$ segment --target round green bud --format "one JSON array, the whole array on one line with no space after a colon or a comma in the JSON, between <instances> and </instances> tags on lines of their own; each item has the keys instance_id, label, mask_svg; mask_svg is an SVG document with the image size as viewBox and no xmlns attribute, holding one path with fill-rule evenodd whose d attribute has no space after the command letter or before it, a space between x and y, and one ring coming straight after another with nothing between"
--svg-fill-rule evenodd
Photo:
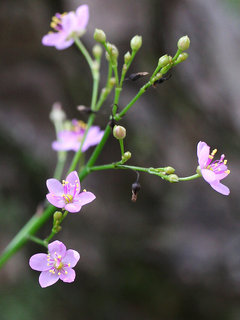
<instances>
[{"instance_id":1,"label":"round green bud","mask_svg":"<svg viewBox=\"0 0 240 320\"><path fill-rule=\"evenodd\" d=\"M129 63L131 59L131 55L129 51L124 55L124 63L127 64Z\"/></svg>"},{"instance_id":2,"label":"round green bud","mask_svg":"<svg viewBox=\"0 0 240 320\"><path fill-rule=\"evenodd\" d=\"M131 49L134 51L136 51L140 49L142 45L142 36L137 35L133 37L130 42Z\"/></svg>"},{"instance_id":3,"label":"round green bud","mask_svg":"<svg viewBox=\"0 0 240 320\"><path fill-rule=\"evenodd\" d=\"M178 182L179 180L178 176L175 174L170 174L168 177L169 182L174 183Z\"/></svg>"},{"instance_id":4,"label":"round green bud","mask_svg":"<svg viewBox=\"0 0 240 320\"><path fill-rule=\"evenodd\" d=\"M170 58L167 54L159 58L158 65L158 66L162 68L163 67L170 63Z\"/></svg>"},{"instance_id":5,"label":"round green bud","mask_svg":"<svg viewBox=\"0 0 240 320\"><path fill-rule=\"evenodd\" d=\"M125 162L131 158L131 152L128 151L124 153L122 157L122 161L126 161Z\"/></svg>"},{"instance_id":6,"label":"round green bud","mask_svg":"<svg viewBox=\"0 0 240 320\"><path fill-rule=\"evenodd\" d=\"M188 49L190 45L190 40L188 36L187 35L182 37L178 40L178 44L177 45L179 50L180 50L184 51Z\"/></svg>"},{"instance_id":7,"label":"round green bud","mask_svg":"<svg viewBox=\"0 0 240 320\"><path fill-rule=\"evenodd\" d=\"M126 136L126 130L123 126L115 125L113 129L113 136L117 139L124 139Z\"/></svg>"},{"instance_id":8,"label":"round green bud","mask_svg":"<svg viewBox=\"0 0 240 320\"><path fill-rule=\"evenodd\" d=\"M167 166L169 167L165 167L164 170L166 174L172 174L176 171L175 170L173 167Z\"/></svg>"},{"instance_id":9,"label":"round green bud","mask_svg":"<svg viewBox=\"0 0 240 320\"><path fill-rule=\"evenodd\" d=\"M185 52L184 52L180 54L177 59L177 63L183 62L184 61L188 58L188 54Z\"/></svg>"},{"instance_id":10,"label":"round green bud","mask_svg":"<svg viewBox=\"0 0 240 320\"><path fill-rule=\"evenodd\" d=\"M94 45L92 50L93 54L96 59L101 58L102 54L103 51L101 46L97 44L95 45Z\"/></svg>"},{"instance_id":11,"label":"round green bud","mask_svg":"<svg viewBox=\"0 0 240 320\"><path fill-rule=\"evenodd\" d=\"M100 29L97 29L96 27L94 34L94 38L97 42L104 43L105 43L106 39L106 35L104 31Z\"/></svg>"},{"instance_id":12,"label":"round green bud","mask_svg":"<svg viewBox=\"0 0 240 320\"><path fill-rule=\"evenodd\" d=\"M110 43L107 43L107 47L110 55L112 58L117 60L119 54L118 50L116 46Z\"/></svg>"},{"instance_id":13,"label":"round green bud","mask_svg":"<svg viewBox=\"0 0 240 320\"><path fill-rule=\"evenodd\" d=\"M62 217L62 212L58 211L56 211L53 216L54 220L57 221L55 220L60 220Z\"/></svg>"},{"instance_id":14,"label":"round green bud","mask_svg":"<svg viewBox=\"0 0 240 320\"><path fill-rule=\"evenodd\" d=\"M116 81L115 77L111 77L109 83L109 84L112 88L116 83Z\"/></svg>"}]
</instances>

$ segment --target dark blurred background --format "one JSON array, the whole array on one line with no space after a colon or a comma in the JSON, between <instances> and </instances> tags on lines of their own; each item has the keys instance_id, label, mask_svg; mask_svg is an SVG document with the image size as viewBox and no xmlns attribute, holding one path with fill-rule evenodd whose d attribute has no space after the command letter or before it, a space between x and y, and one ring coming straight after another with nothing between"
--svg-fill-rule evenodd
<instances>
[{"instance_id":1,"label":"dark blurred background","mask_svg":"<svg viewBox=\"0 0 240 320\"><path fill-rule=\"evenodd\" d=\"M28 257L44 249L30 242L4 266L0 273L0 320L36 320L45 318L94 320L100 319L161 320L240 320L240 250L239 173L240 94L239 81L240 62L239 58L240 40L240 0L130 0L126 1L108 0L85 0L90 8L90 20L87 32L82 39L89 51L95 43L92 37L95 27L101 28L106 32L108 40L118 46L121 57L129 48L129 41L136 34L143 35L143 45L129 72L153 71L160 56L166 53L174 55L178 38L186 34L190 37L189 59L172 70L172 78L156 88L150 88L121 122L127 129L126 145L133 155L129 164L156 167L172 165L181 177L194 174L197 165L196 146L200 139L227 156L231 173L224 183L230 187L232 193L227 197L217 194L203 179L171 185L154 176L140 174L141 191L136 203L131 202L131 185L135 180L135 174L130 172L110 171L94 173L85 179L82 185L96 194L97 198L77 215L70 215L57 238L81 253L81 259L76 268L77 278L73 284L58 283L46 289L41 289L38 283L39 274L28 267ZM0 1L0 169L0 250L4 248L16 233L28 220L46 195L45 181L53 175L57 154L50 148L55 135L49 116L52 104L57 101L61 102L69 118L80 117L75 107L80 104L90 105L92 80L86 63L75 47L62 51L40 45L42 36L48 32L51 17L57 12L74 10L84 2L74 1L21 0L23 1ZM111 137L98 161L99 164L119 160L118 142ZM124 107L137 92L145 80L131 83L125 82L119 106ZM110 98L103 106L104 113L96 121L104 129L112 102ZM51 226L50 221L37 235L44 237L49 233ZM101 86L105 83L106 64L103 58Z\"/></svg>"}]
</instances>

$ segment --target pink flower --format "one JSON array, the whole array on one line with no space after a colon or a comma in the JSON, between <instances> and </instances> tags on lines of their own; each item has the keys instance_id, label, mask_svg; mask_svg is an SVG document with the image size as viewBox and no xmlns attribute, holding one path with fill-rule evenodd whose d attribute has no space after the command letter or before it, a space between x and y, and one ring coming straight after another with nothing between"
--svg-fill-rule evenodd
<instances>
[{"instance_id":1,"label":"pink flower","mask_svg":"<svg viewBox=\"0 0 240 320\"><path fill-rule=\"evenodd\" d=\"M77 172L73 171L67 176L66 180L63 180L61 184L57 179L48 179L46 183L48 188L49 192L46 196L49 202L53 205L58 208L63 208L68 211L74 213L79 212L82 206L93 201L96 198L94 194L85 190L80 193L81 188L79 178Z\"/></svg>"},{"instance_id":2,"label":"pink flower","mask_svg":"<svg viewBox=\"0 0 240 320\"><path fill-rule=\"evenodd\" d=\"M48 245L48 254L42 253L36 254L31 257L29 261L29 264L32 269L37 271L41 271L39 278L39 283L42 288L44 288L54 284L60 279L65 282L69 283L75 281L75 272L72 268L76 265L80 258L80 254L76 251L71 249L67 250L66 249L65 245L61 242L57 240L53 242Z\"/></svg>"},{"instance_id":3,"label":"pink flower","mask_svg":"<svg viewBox=\"0 0 240 320\"><path fill-rule=\"evenodd\" d=\"M80 37L85 31L88 22L89 16L88 5L82 5L77 8L76 12L72 12L61 14L57 13L53 16L52 21L50 25L55 32L51 32L46 35L42 38L42 44L46 46L55 46L57 50L61 50L70 47L74 42L74 37Z\"/></svg>"},{"instance_id":4,"label":"pink flower","mask_svg":"<svg viewBox=\"0 0 240 320\"><path fill-rule=\"evenodd\" d=\"M204 142L200 141L197 146L197 153L198 161L201 173L206 182L208 182L214 190L224 195L229 195L230 191L229 188L222 184L220 181L221 180L227 176L230 172L227 167L227 160L224 160L225 156L226 155L222 154L219 160L217 160L213 161L215 155L218 149L214 149L210 155L210 147Z\"/></svg>"},{"instance_id":5,"label":"pink flower","mask_svg":"<svg viewBox=\"0 0 240 320\"><path fill-rule=\"evenodd\" d=\"M84 133L85 133L86 125L84 122L75 120L72 120L72 126L70 130L64 130L59 132L58 135L58 140L53 142L52 144L52 148L57 151L68 151L72 150L76 152L77 152L80 146ZM104 132L104 131L99 130L101 129L97 126L92 126L89 130L82 148L83 153L84 152L90 147L98 144L101 140L103 136Z\"/></svg>"}]
</instances>

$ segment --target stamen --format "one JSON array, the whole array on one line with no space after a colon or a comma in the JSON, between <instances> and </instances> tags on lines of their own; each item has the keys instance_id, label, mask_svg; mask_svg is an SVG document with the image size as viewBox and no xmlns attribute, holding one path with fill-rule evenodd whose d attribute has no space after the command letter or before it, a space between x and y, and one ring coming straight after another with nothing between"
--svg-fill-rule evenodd
<instances>
[{"instance_id":1,"label":"stamen","mask_svg":"<svg viewBox=\"0 0 240 320\"><path fill-rule=\"evenodd\" d=\"M217 153L217 149L214 149L211 153L212 157L213 156Z\"/></svg>"},{"instance_id":2,"label":"stamen","mask_svg":"<svg viewBox=\"0 0 240 320\"><path fill-rule=\"evenodd\" d=\"M66 272L65 270L65 274L68 274L67 270Z\"/></svg>"},{"instance_id":3,"label":"stamen","mask_svg":"<svg viewBox=\"0 0 240 320\"><path fill-rule=\"evenodd\" d=\"M227 158L226 161L225 159L223 163L226 165L227 163Z\"/></svg>"},{"instance_id":4,"label":"stamen","mask_svg":"<svg viewBox=\"0 0 240 320\"><path fill-rule=\"evenodd\" d=\"M61 272L58 272L59 277L61 274Z\"/></svg>"}]
</instances>

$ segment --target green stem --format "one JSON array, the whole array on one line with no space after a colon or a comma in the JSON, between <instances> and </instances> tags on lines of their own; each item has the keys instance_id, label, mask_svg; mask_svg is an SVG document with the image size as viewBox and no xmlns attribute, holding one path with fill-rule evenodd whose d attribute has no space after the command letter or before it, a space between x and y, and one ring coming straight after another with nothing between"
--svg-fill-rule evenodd
<instances>
[{"instance_id":1,"label":"green stem","mask_svg":"<svg viewBox=\"0 0 240 320\"><path fill-rule=\"evenodd\" d=\"M62 176L62 174L66 160L67 156L67 153L64 151L59 151L58 154L57 164L55 170L54 174L54 178L60 180Z\"/></svg>"},{"instance_id":2,"label":"green stem","mask_svg":"<svg viewBox=\"0 0 240 320\"><path fill-rule=\"evenodd\" d=\"M201 175L197 173L198 174L196 174L186 177L179 178L179 181L190 181L198 178L202 176Z\"/></svg>"},{"instance_id":3,"label":"green stem","mask_svg":"<svg viewBox=\"0 0 240 320\"><path fill-rule=\"evenodd\" d=\"M76 37L77 38L74 38L75 43L84 56L89 65L90 68L93 74L93 67L92 69L93 63L93 61L90 55L87 50L83 44L80 40L80 39Z\"/></svg>"},{"instance_id":4,"label":"green stem","mask_svg":"<svg viewBox=\"0 0 240 320\"><path fill-rule=\"evenodd\" d=\"M29 235L28 238L30 240L47 248L48 247L46 242L43 240L39 238L32 235Z\"/></svg>"},{"instance_id":5,"label":"green stem","mask_svg":"<svg viewBox=\"0 0 240 320\"><path fill-rule=\"evenodd\" d=\"M122 157L124 154L124 144L123 139L119 139L120 146L121 152Z\"/></svg>"}]
</instances>

